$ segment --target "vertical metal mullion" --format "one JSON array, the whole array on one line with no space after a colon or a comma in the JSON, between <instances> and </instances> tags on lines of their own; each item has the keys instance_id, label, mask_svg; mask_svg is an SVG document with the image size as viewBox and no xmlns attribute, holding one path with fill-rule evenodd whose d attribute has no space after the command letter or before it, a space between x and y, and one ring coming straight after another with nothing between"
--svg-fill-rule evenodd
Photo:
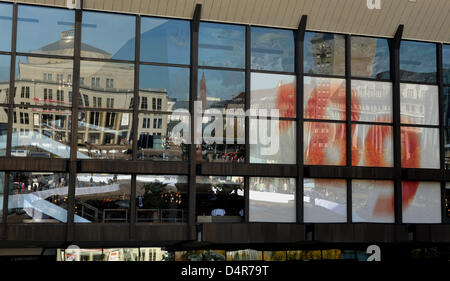
<instances>
[{"instance_id":1,"label":"vertical metal mullion","mask_svg":"<svg viewBox=\"0 0 450 281\"><path fill-rule=\"evenodd\" d=\"M189 179L188 202L188 223L191 228L196 225L196 218L195 214L196 210L196 150L195 137L196 131L195 122L196 124L195 115L195 102L197 99L198 67L198 50L199 30L201 9L202 5L197 3L191 23L191 57L190 80L190 97L189 106L191 118L190 127L191 134L190 137L191 142L189 152ZM190 238L196 237L196 234L190 233Z\"/></svg>"},{"instance_id":2,"label":"vertical metal mullion","mask_svg":"<svg viewBox=\"0 0 450 281\"><path fill-rule=\"evenodd\" d=\"M66 238L69 243L74 240L74 223L75 201L76 188L77 170L77 151L78 119L78 110L80 82L80 67L81 45L82 12L83 1L81 1L81 8L75 10L75 29L74 52L73 75L72 101L71 130L71 135L69 169L68 207L67 230L67 234Z\"/></svg>"},{"instance_id":3,"label":"vertical metal mullion","mask_svg":"<svg viewBox=\"0 0 450 281\"><path fill-rule=\"evenodd\" d=\"M297 167L296 190L296 223L304 223L304 211L303 213L304 201L303 197L304 189L304 175L303 171L304 167L303 142L303 124L304 114L303 110L304 84L304 39L307 20L307 15L302 15L298 28L295 34L295 62L296 84L296 115L297 119L296 126L296 163Z\"/></svg>"},{"instance_id":4,"label":"vertical metal mullion","mask_svg":"<svg viewBox=\"0 0 450 281\"><path fill-rule=\"evenodd\" d=\"M11 157L12 136L13 124L13 110L14 98L15 90L14 92L15 82L15 68L16 52L17 28L18 4L14 2L13 6L12 27L11 49L10 66L10 75L8 109L8 124L6 148L6 157ZM6 172L4 180L3 201L3 211L2 218L3 228L2 239L8 239L7 234L8 224L7 220L8 214L9 187L9 182L10 172Z\"/></svg>"},{"instance_id":5,"label":"vertical metal mullion","mask_svg":"<svg viewBox=\"0 0 450 281\"><path fill-rule=\"evenodd\" d=\"M1 223L3 226L3 230L1 239L3 240L7 239L7 224L8 208L8 204L9 185L10 179L9 181L10 173L11 172L3 172L5 173L4 177L4 181L3 202L3 208L2 219Z\"/></svg>"},{"instance_id":6,"label":"vertical metal mullion","mask_svg":"<svg viewBox=\"0 0 450 281\"><path fill-rule=\"evenodd\" d=\"M445 143L444 136L445 132L444 117L444 98L443 75L443 55L442 51L443 45L441 43L436 45L437 70L437 76L439 104L439 138L440 142L439 146L440 150L440 169L444 175L445 169ZM445 194L445 189L446 183L441 181L441 221L442 223L446 222L446 217Z\"/></svg>"},{"instance_id":7,"label":"vertical metal mullion","mask_svg":"<svg viewBox=\"0 0 450 281\"><path fill-rule=\"evenodd\" d=\"M244 111L247 113L250 108L250 101L251 89L250 85L251 81L251 28L248 24L246 27L245 64L245 100ZM250 139L249 135L250 129L250 120L248 114L246 114L245 119L245 163L248 164L250 163ZM249 186L249 181L250 177L246 176L244 179L244 199L245 201L244 222L249 222L249 212L250 206L249 197L250 193Z\"/></svg>"},{"instance_id":8,"label":"vertical metal mullion","mask_svg":"<svg viewBox=\"0 0 450 281\"><path fill-rule=\"evenodd\" d=\"M352 91L351 86L351 39L350 35L345 35L345 67L346 89L346 164L349 169L352 165L351 138L352 134L351 113L351 95ZM347 192L346 196L347 200L347 222L350 223L352 222L352 197L351 182L351 178L347 178Z\"/></svg>"},{"instance_id":9,"label":"vertical metal mullion","mask_svg":"<svg viewBox=\"0 0 450 281\"><path fill-rule=\"evenodd\" d=\"M403 30L403 25L399 25L392 43L391 46L391 76L393 83L393 125L394 147L394 162L395 178L394 192L395 190L394 199L395 223L400 224L402 223L402 199L401 154L401 138L400 115L400 47Z\"/></svg>"},{"instance_id":10,"label":"vertical metal mullion","mask_svg":"<svg viewBox=\"0 0 450 281\"><path fill-rule=\"evenodd\" d=\"M6 153L6 157L11 157L12 138L13 116L13 110L15 90L14 91L15 83L16 50L17 32L17 24L18 4L14 2L13 6L12 29L11 47L10 66L10 73L8 105L8 123L7 140Z\"/></svg>"},{"instance_id":11,"label":"vertical metal mullion","mask_svg":"<svg viewBox=\"0 0 450 281\"><path fill-rule=\"evenodd\" d=\"M135 53L134 76L134 85L133 108L133 123L132 128L133 132L132 149L132 157L133 161L137 161L137 146L138 134L139 116L138 112L139 108L139 99L140 65L140 33L141 19L140 15L136 15L135 32ZM130 239L135 239L136 214L136 174L132 174L131 186L130 205Z\"/></svg>"}]
</instances>

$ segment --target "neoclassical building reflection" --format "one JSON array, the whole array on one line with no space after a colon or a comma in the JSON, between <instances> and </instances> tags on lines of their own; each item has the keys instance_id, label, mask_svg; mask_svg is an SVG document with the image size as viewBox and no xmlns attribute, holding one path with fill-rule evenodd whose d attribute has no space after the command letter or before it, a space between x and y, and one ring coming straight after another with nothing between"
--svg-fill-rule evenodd
<instances>
[{"instance_id":1,"label":"neoclassical building reflection","mask_svg":"<svg viewBox=\"0 0 450 281\"><path fill-rule=\"evenodd\" d=\"M73 61L68 59L27 56L17 58L14 102L18 105L13 114L13 156L30 156L68 158L70 154L71 104L72 106ZM125 159L131 159L132 137L132 117L134 90L134 64L82 60L80 70L80 87L78 125L78 158ZM167 89L139 89L139 110L156 111L156 114L143 114L138 123L138 145L143 159L169 159L164 153L166 149L170 155L169 141L167 137L169 103ZM61 32L60 40L33 51L32 53L51 55L69 55L73 53L74 30ZM81 57L104 59L111 59L111 54L83 42L81 46ZM175 155L172 160L180 160L182 155ZM8 85L4 83L5 92L8 92ZM39 108L27 106L41 106Z\"/></svg>"}]
</instances>

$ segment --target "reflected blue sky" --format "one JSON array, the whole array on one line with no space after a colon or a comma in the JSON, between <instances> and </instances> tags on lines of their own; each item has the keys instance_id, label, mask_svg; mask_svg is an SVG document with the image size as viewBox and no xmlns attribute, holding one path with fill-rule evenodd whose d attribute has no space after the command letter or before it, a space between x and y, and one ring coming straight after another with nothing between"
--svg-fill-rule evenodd
<instances>
[{"instance_id":1,"label":"reflected blue sky","mask_svg":"<svg viewBox=\"0 0 450 281\"><path fill-rule=\"evenodd\" d=\"M167 89L168 97L176 99L178 101L184 101L189 99L189 68L168 67L160 66L141 65L140 68L140 86L139 84L140 89L157 89L162 90Z\"/></svg>"},{"instance_id":2,"label":"reflected blue sky","mask_svg":"<svg viewBox=\"0 0 450 281\"><path fill-rule=\"evenodd\" d=\"M0 55L0 81L9 81L10 77L10 56L8 55Z\"/></svg>"},{"instance_id":3,"label":"reflected blue sky","mask_svg":"<svg viewBox=\"0 0 450 281\"><path fill-rule=\"evenodd\" d=\"M444 79L444 83L449 84L450 84L450 45L443 45L443 68L444 74L443 72Z\"/></svg>"},{"instance_id":4,"label":"reflected blue sky","mask_svg":"<svg viewBox=\"0 0 450 281\"><path fill-rule=\"evenodd\" d=\"M74 24L74 16L75 14L73 10L51 8L31 6L19 5L18 10L17 43L17 52L28 52L33 50L37 50L51 43L58 41L63 31L71 30Z\"/></svg>"},{"instance_id":5,"label":"reflected blue sky","mask_svg":"<svg viewBox=\"0 0 450 281\"><path fill-rule=\"evenodd\" d=\"M400 48L400 71L404 73L401 76L401 80L412 81L436 82L436 46L434 43L430 43L410 41L402 41Z\"/></svg>"},{"instance_id":6,"label":"reflected blue sky","mask_svg":"<svg viewBox=\"0 0 450 281\"><path fill-rule=\"evenodd\" d=\"M12 4L0 3L0 33L2 36L2 40L0 40L0 50L5 51L10 51L11 47L11 43L12 13Z\"/></svg>"},{"instance_id":7,"label":"reflected blue sky","mask_svg":"<svg viewBox=\"0 0 450 281\"><path fill-rule=\"evenodd\" d=\"M172 20L157 18L143 17L141 20L141 61L160 62L165 63L186 64L190 64L190 22L182 20Z\"/></svg>"},{"instance_id":8,"label":"reflected blue sky","mask_svg":"<svg viewBox=\"0 0 450 281\"><path fill-rule=\"evenodd\" d=\"M264 70L285 71L294 72L294 55L295 51L294 42L294 32L291 30L269 28L251 27L251 68L254 69Z\"/></svg>"},{"instance_id":9,"label":"reflected blue sky","mask_svg":"<svg viewBox=\"0 0 450 281\"><path fill-rule=\"evenodd\" d=\"M206 22L201 22L199 32L199 57L198 61L199 65L203 65L225 67L245 68L245 26L210 23Z\"/></svg>"},{"instance_id":10,"label":"reflected blue sky","mask_svg":"<svg viewBox=\"0 0 450 281\"><path fill-rule=\"evenodd\" d=\"M127 60L134 60L135 22L136 21L135 16L117 14L93 12L83 12L82 42L103 50L111 54L113 58ZM125 44L127 48L123 48Z\"/></svg>"}]
</instances>

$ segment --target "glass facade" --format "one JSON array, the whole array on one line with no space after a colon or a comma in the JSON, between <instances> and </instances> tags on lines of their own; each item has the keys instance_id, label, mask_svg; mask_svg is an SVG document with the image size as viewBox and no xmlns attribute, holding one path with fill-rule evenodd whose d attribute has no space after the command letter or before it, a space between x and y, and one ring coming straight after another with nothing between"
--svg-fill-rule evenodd
<instances>
[{"instance_id":1,"label":"glass facade","mask_svg":"<svg viewBox=\"0 0 450 281\"><path fill-rule=\"evenodd\" d=\"M31 6L21 4L18 8L17 35L17 52L23 52L45 54L49 55L54 54L60 55L73 56L74 52L74 33L75 13L73 10ZM45 37L41 32L45 29Z\"/></svg>"},{"instance_id":2,"label":"glass facade","mask_svg":"<svg viewBox=\"0 0 450 281\"><path fill-rule=\"evenodd\" d=\"M399 52L400 73L394 73L391 40L387 39L307 31L302 46L296 46L296 31L292 30L200 21L198 41L192 36L191 21L91 11L83 11L18 4L0 3L0 32L4 39L0 44L0 161L12 161L13 168L0 172L0 189L9 191L3 212L9 223L20 224L26 222L67 223L67 208L73 208L75 223L114 223L129 224L194 223L237 223L260 222L283 223L441 223L444 200L440 186L449 180L444 170L450 165L450 110L450 49L449 45L402 40ZM423 171L414 169L434 169L444 175L435 182L420 179ZM78 163L72 175L48 164L50 160L59 163ZM44 164L38 171L21 167L23 159ZM81 38L76 37L75 13L82 13ZM12 27L17 24L17 46L11 51ZM397 168L409 169L420 181L412 181L408 173L395 174ZM73 199L67 189L70 175L77 177L72 183ZM278 259L277 253L264 252L264 260ZM403 198L394 198L394 188L402 188ZM295 47L303 48L303 58L296 57ZM196 48L199 57L193 62L191 48ZM17 8L17 22L12 21L13 5ZM402 216L396 216L394 210L403 207ZM400 74L401 82L392 80L393 74ZM442 62L437 62L439 51L442 47ZM241 253L233 253L235 259L243 258ZM394 182L402 182L401 187L394 187Z\"/></svg>"},{"instance_id":3,"label":"glass facade","mask_svg":"<svg viewBox=\"0 0 450 281\"><path fill-rule=\"evenodd\" d=\"M389 45L390 43L388 39L365 37L351 36L351 75L354 77L365 77L379 79L390 79L390 52Z\"/></svg>"},{"instance_id":4,"label":"glass facade","mask_svg":"<svg viewBox=\"0 0 450 281\"><path fill-rule=\"evenodd\" d=\"M174 223L187 221L187 204L188 182L186 176L180 176L168 175L164 176L148 175L138 175L136 185L136 222L141 223L164 223L169 222Z\"/></svg>"},{"instance_id":5,"label":"glass facade","mask_svg":"<svg viewBox=\"0 0 450 281\"><path fill-rule=\"evenodd\" d=\"M347 222L347 194L346 196L347 188L347 184L346 180L332 179L312 179L304 178L304 210L304 221L310 223L342 223Z\"/></svg>"},{"instance_id":6,"label":"glass facade","mask_svg":"<svg viewBox=\"0 0 450 281\"><path fill-rule=\"evenodd\" d=\"M395 221L394 214L394 181L374 180L352 180L352 218L353 222L369 222L388 223L392 223Z\"/></svg>"},{"instance_id":7,"label":"glass facade","mask_svg":"<svg viewBox=\"0 0 450 281\"><path fill-rule=\"evenodd\" d=\"M436 44L430 43L411 41L402 41L400 48L400 76L402 81L408 81L423 82L436 83L437 62L436 55ZM420 56L416 55L420 52Z\"/></svg>"},{"instance_id":8,"label":"glass facade","mask_svg":"<svg viewBox=\"0 0 450 281\"><path fill-rule=\"evenodd\" d=\"M141 19L140 57L141 61L166 63L185 64L190 64L190 22L188 21L170 19L143 17Z\"/></svg>"},{"instance_id":9,"label":"glass facade","mask_svg":"<svg viewBox=\"0 0 450 281\"><path fill-rule=\"evenodd\" d=\"M74 223L125 223L129 222L130 209L131 181L131 176L118 174L77 174L75 196L75 212Z\"/></svg>"},{"instance_id":10,"label":"glass facade","mask_svg":"<svg viewBox=\"0 0 450 281\"><path fill-rule=\"evenodd\" d=\"M403 223L441 223L442 216L441 211L441 188L439 182L408 181L402 181L402 195Z\"/></svg>"},{"instance_id":11,"label":"glass facade","mask_svg":"<svg viewBox=\"0 0 450 281\"><path fill-rule=\"evenodd\" d=\"M286 30L270 28L252 27L251 30L251 68L255 70L265 70L276 71L293 72L295 59L294 58L294 32L291 30Z\"/></svg>"},{"instance_id":12,"label":"glass facade","mask_svg":"<svg viewBox=\"0 0 450 281\"><path fill-rule=\"evenodd\" d=\"M216 222L243 222L244 218L245 201L244 200L244 177L234 176L225 177L203 176L196 179L197 184L196 189L196 206L197 222L201 223Z\"/></svg>"},{"instance_id":13,"label":"glass facade","mask_svg":"<svg viewBox=\"0 0 450 281\"><path fill-rule=\"evenodd\" d=\"M202 22L201 21L199 32L198 52L199 52L198 64L202 66L230 67L231 68L245 68L245 26Z\"/></svg>"},{"instance_id":14,"label":"glass facade","mask_svg":"<svg viewBox=\"0 0 450 281\"><path fill-rule=\"evenodd\" d=\"M9 176L8 220L11 223L67 223L68 191L68 187L69 175L65 173L39 172L12 172Z\"/></svg>"},{"instance_id":15,"label":"glass facade","mask_svg":"<svg viewBox=\"0 0 450 281\"><path fill-rule=\"evenodd\" d=\"M343 35L328 33L306 32L304 40L304 74L318 74L345 75L345 36Z\"/></svg>"},{"instance_id":16,"label":"glass facade","mask_svg":"<svg viewBox=\"0 0 450 281\"><path fill-rule=\"evenodd\" d=\"M82 41L81 57L128 60L134 60L135 50L135 17L121 14L97 12L84 11L82 16L83 20L82 33L81 37Z\"/></svg>"},{"instance_id":17,"label":"glass facade","mask_svg":"<svg viewBox=\"0 0 450 281\"><path fill-rule=\"evenodd\" d=\"M77 157L83 159L98 159L131 160L132 139L131 135L132 119L132 112L93 111L88 111L79 111L78 118L78 132L77 136L78 144L78 153Z\"/></svg>"},{"instance_id":18,"label":"glass facade","mask_svg":"<svg viewBox=\"0 0 450 281\"><path fill-rule=\"evenodd\" d=\"M250 203L249 212L249 222L285 222L296 223L296 203L295 205L296 183L294 178L278 178L256 177L251 177L249 185L250 186L249 199Z\"/></svg>"}]
</instances>

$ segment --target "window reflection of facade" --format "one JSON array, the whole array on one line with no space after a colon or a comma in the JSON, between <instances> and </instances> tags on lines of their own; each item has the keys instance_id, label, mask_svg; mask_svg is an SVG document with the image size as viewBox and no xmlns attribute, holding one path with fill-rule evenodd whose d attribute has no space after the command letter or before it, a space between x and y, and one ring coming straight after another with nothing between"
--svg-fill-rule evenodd
<instances>
[{"instance_id":1,"label":"window reflection of facade","mask_svg":"<svg viewBox=\"0 0 450 281\"><path fill-rule=\"evenodd\" d=\"M300 224L337 223L383 223L387 230L394 224L442 223L446 218L448 189L444 187L450 156L450 128L448 124L450 87L449 68L450 48L444 44L401 40L400 51L392 39L307 31L303 42L297 30L202 21L195 37L195 21L66 9L0 3L0 33L6 36L0 44L0 156L25 157L11 160L11 168L0 174L0 185L8 186L7 209L7 232L31 223L57 224L74 222L76 231L92 224L107 224L105 235L117 235L107 228L117 226L118 234L128 227L131 241L149 242L146 235L156 230L189 228L189 240L196 235L191 225L199 224L200 239L218 238L209 230L229 226L203 225L209 223L231 223L235 228L248 227L251 238L253 224L267 222L269 237L277 223L291 223L287 227L294 231ZM98 260L145 260L226 258L226 252L189 251L165 253L156 248L112 248L108 249L84 249L78 253L62 250L63 259ZM238 117L223 122L223 132L210 129L217 117L210 112L202 116L200 130L209 133L200 145L183 143L190 134L190 116L195 101L202 101L202 109L226 114L229 109L280 109L281 119L262 116ZM259 121L278 125L280 149L275 154L265 155L260 149L265 143L253 143L261 131ZM289 252L247 250L233 252L230 259L289 260ZM314 235L321 232L321 227L305 225L305 238L314 240ZM324 251L312 250L293 254L297 257L313 256L323 260ZM6 39L15 25L17 24L17 46ZM75 35L81 30L81 58L75 50ZM81 29L75 32L75 14L82 15ZM27 160L32 164L43 164L32 172ZM235 125L229 138L228 121ZM154 163L160 161L185 161L181 163ZM179 109L184 110L184 115L171 115ZM336 229L354 226L335 224ZM187 125L181 130L172 130L181 124ZM70 148L75 148L76 157L71 157ZM15 81L9 81L12 68ZM115 161L92 161L87 159L102 159ZM75 209L68 212L69 201ZM64 159L32 159L27 157ZM433 173L440 177L431 180Z\"/></svg>"}]
</instances>

